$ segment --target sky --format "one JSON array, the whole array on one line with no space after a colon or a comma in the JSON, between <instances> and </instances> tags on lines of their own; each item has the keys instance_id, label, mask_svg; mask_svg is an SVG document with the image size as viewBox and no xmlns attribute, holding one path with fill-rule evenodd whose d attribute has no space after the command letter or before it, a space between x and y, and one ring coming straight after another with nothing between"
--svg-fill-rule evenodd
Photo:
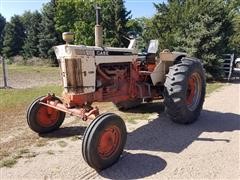
<instances>
[{"instance_id":1,"label":"sky","mask_svg":"<svg viewBox=\"0 0 240 180\"><path fill-rule=\"evenodd\" d=\"M30 10L32 11L37 10L41 10L42 4L45 3L49 2L49 0L0 0L0 13L9 21L11 17L15 14L17 15L21 15L25 10ZM164 1L162 0L125 0L125 5L127 9L127 10L131 10L133 18L145 16L146 17L150 17L155 13L155 9L153 5L153 3L158 3Z\"/></svg>"}]
</instances>

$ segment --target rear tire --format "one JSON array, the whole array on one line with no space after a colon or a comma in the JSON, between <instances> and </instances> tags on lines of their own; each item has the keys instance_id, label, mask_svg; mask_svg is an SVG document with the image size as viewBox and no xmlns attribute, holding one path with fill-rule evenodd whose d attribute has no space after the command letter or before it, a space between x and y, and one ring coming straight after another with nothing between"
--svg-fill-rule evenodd
<instances>
[{"instance_id":1,"label":"rear tire","mask_svg":"<svg viewBox=\"0 0 240 180\"><path fill-rule=\"evenodd\" d=\"M88 163L89 167L90 166L98 171L102 170L109 167L117 161L122 153L125 145L127 136L126 127L124 121L118 116L112 113L107 113L99 116L92 122L86 130L84 134L82 145L82 152L84 160Z\"/></svg>"},{"instance_id":2,"label":"rear tire","mask_svg":"<svg viewBox=\"0 0 240 180\"><path fill-rule=\"evenodd\" d=\"M206 82L204 72L204 70L200 61L196 59L188 58L184 57L179 63L169 68L169 72L166 76L166 80L164 86L165 86L164 93L164 100L165 108L166 112L171 119L175 122L183 124L187 124L196 121L201 112L204 101L205 96Z\"/></svg>"},{"instance_id":3,"label":"rear tire","mask_svg":"<svg viewBox=\"0 0 240 180\"><path fill-rule=\"evenodd\" d=\"M63 122L65 118L65 113L61 111L48 107L39 103L40 101L44 99L44 96L41 96L34 100L27 110L27 122L30 128L34 131L38 133L46 133L51 132L59 128ZM54 100L57 100L61 102L56 96Z\"/></svg>"}]
</instances>

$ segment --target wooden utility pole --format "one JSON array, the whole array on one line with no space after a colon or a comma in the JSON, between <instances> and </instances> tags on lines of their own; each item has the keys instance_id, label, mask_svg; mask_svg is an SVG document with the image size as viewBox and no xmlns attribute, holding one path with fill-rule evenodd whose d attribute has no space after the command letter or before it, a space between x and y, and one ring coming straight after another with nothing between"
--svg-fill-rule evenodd
<instances>
[{"instance_id":1,"label":"wooden utility pole","mask_svg":"<svg viewBox=\"0 0 240 180\"><path fill-rule=\"evenodd\" d=\"M5 61L3 57L0 57L0 58L2 61L3 77L4 84L4 88L7 88L8 87L7 80L6 66Z\"/></svg>"}]
</instances>

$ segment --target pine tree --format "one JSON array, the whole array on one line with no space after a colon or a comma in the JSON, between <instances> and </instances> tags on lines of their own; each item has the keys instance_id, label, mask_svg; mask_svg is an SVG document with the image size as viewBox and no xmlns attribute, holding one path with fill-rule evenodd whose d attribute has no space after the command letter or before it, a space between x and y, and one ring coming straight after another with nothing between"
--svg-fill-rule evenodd
<instances>
[{"instance_id":1,"label":"pine tree","mask_svg":"<svg viewBox=\"0 0 240 180\"><path fill-rule=\"evenodd\" d=\"M1 54L3 43L3 32L6 22L5 18L0 14L0 57L2 53Z\"/></svg>"},{"instance_id":2,"label":"pine tree","mask_svg":"<svg viewBox=\"0 0 240 180\"><path fill-rule=\"evenodd\" d=\"M152 28L149 30L150 34L154 36L160 40L161 49L169 48L171 50L178 50L185 51L189 54L203 60L206 70L215 77L219 76L221 73L221 58L222 54L231 52L230 46L230 38L234 32L233 31L233 27L230 16L231 10L228 6L230 1L214 0L203 0L199 1L191 0L168 0L167 3L154 4L157 10L157 14L152 18Z\"/></svg>"},{"instance_id":3,"label":"pine tree","mask_svg":"<svg viewBox=\"0 0 240 180\"><path fill-rule=\"evenodd\" d=\"M230 42L231 40L230 45L230 46L233 50L233 51L236 55L238 58L240 55L240 30L239 32L240 26L240 13L234 17L233 22L234 29L234 33L231 37Z\"/></svg>"},{"instance_id":4,"label":"pine tree","mask_svg":"<svg viewBox=\"0 0 240 180\"><path fill-rule=\"evenodd\" d=\"M23 48L24 53L24 57L28 58L29 57L38 57L39 55L39 51L38 46L39 42L40 26L39 28L41 21L41 14L37 11L33 12L27 11L22 16L23 21L25 29L25 33L26 37ZM29 23L30 22L32 23Z\"/></svg>"},{"instance_id":5,"label":"pine tree","mask_svg":"<svg viewBox=\"0 0 240 180\"><path fill-rule=\"evenodd\" d=\"M131 11L127 11L123 0L111 0L106 2L106 6L103 7L107 8L102 12L104 13L103 18L103 23L105 35L106 44L117 47L127 47L129 43L129 42L126 38L129 30L127 27L127 23L130 18Z\"/></svg>"},{"instance_id":6,"label":"pine tree","mask_svg":"<svg viewBox=\"0 0 240 180\"><path fill-rule=\"evenodd\" d=\"M191 55L199 58L203 60L205 68L209 73L215 77L219 77L221 74L222 54L230 52L229 45L230 36L233 32L232 25L228 18L229 11L226 5L223 1L219 0L210 1L206 0L196 3L192 3L194 8L192 11L197 15L193 16L189 15L185 24L185 29L182 29L180 36L178 40L178 46L187 51Z\"/></svg>"},{"instance_id":7,"label":"pine tree","mask_svg":"<svg viewBox=\"0 0 240 180\"><path fill-rule=\"evenodd\" d=\"M233 25L233 33L230 38L230 46L234 53L235 53L236 57L239 57L240 55L240 23L240 1L238 0L232 0L230 4L229 3L229 8L231 13L229 13L230 18Z\"/></svg>"},{"instance_id":8,"label":"pine tree","mask_svg":"<svg viewBox=\"0 0 240 180\"><path fill-rule=\"evenodd\" d=\"M25 37L23 22L22 24L20 16L15 15L15 16L12 17L10 23L7 23L4 29L4 34L3 49L2 51L4 56L7 57L11 57L17 55L21 55Z\"/></svg>"},{"instance_id":9,"label":"pine tree","mask_svg":"<svg viewBox=\"0 0 240 180\"><path fill-rule=\"evenodd\" d=\"M45 58L50 58L54 64L57 64L56 58L52 47L55 45L58 45L60 41L60 36L57 32L55 28L55 20L54 22L55 14L55 3L56 2L52 1L43 6L42 13L42 20L40 26L39 42L39 46L40 57Z\"/></svg>"},{"instance_id":10,"label":"pine tree","mask_svg":"<svg viewBox=\"0 0 240 180\"><path fill-rule=\"evenodd\" d=\"M160 48L163 49L167 49L174 50L174 47L178 45L176 40L179 36L180 33L183 28L185 20L186 17L183 17L183 9L185 0L168 0L168 3L164 3L154 4L155 7L157 11L156 15L152 18L151 22L147 23L151 26L148 29L148 30L147 34L151 36L154 34L155 38L159 39Z\"/></svg>"}]
</instances>

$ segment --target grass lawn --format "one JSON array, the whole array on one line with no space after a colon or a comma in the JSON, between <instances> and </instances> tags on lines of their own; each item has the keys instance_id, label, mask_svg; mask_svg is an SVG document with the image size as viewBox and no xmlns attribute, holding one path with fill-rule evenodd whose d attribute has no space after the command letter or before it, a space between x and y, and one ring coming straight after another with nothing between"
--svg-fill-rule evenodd
<instances>
[{"instance_id":1,"label":"grass lawn","mask_svg":"<svg viewBox=\"0 0 240 180\"><path fill-rule=\"evenodd\" d=\"M206 92L207 96L208 95L215 91L224 86L224 83L216 82L210 82L212 83L207 83Z\"/></svg>"},{"instance_id":2,"label":"grass lawn","mask_svg":"<svg viewBox=\"0 0 240 180\"><path fill-rule=\"evenodd\" d=\"M57 85L49 85L42 87L38 87L23 89L1 89L0 92L0 98L1 96L0 105L0 111L7 109L15 108L17 106L22 106L26 104L30 104L34 99L40 96L47 95L48 92L54 93L58 96L61 95L62 89L62 87Z\"/></svg>"}]
</instances>

